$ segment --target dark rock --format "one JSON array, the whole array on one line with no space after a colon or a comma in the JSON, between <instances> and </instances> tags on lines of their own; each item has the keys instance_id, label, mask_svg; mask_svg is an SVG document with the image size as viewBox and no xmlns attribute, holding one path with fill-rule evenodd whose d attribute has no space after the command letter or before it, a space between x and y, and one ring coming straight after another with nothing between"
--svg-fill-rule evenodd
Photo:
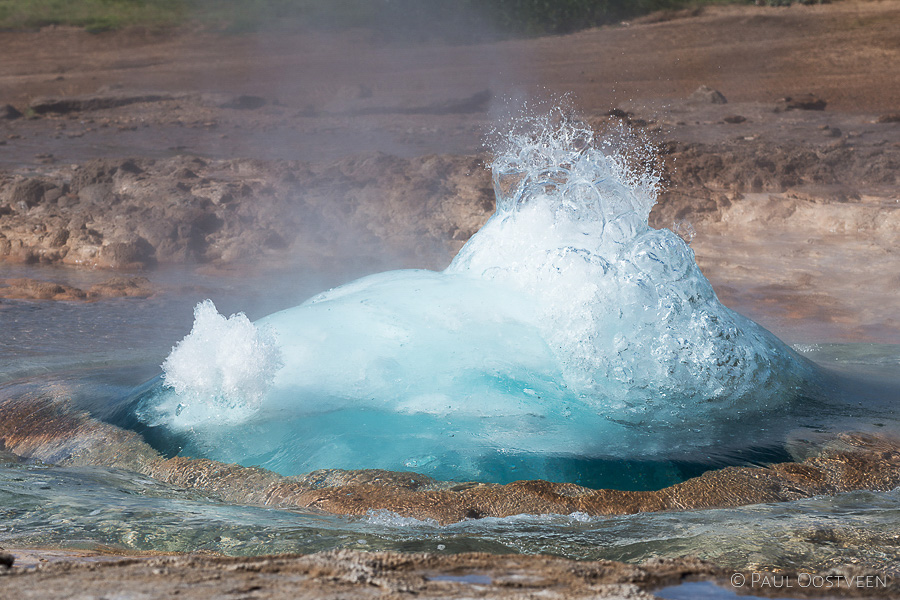
<instances>
[{"instance_id":1,"label":"dark rock","mask_svg":"<svg viewBox=\"0 0 900 600\"><path fill-rule=\"evenodd\" d=\"M806 94L799 96L788 96L781 98L778 102L778 108L782 110L815 110L820 111L825 110L827 103L826 101L812 94Z\"/></svg>"},{"instance_id":2,"label":"dark rock","mask_svg":"<svg viewBox=\"0 0 900 600\"><path fill-rule=\"evenodd\" d=\"M747 119L740 115L730 115L723 118L723 122L731 124L737 124L745 122Z\"/></svg>"},{"instance_id":3,"label":"dark rock","mask_svg":"<svg viewBox=\"0 0 900 600\"><path fill-rule=\"evenodd\" d=\"M76 97L56 98L38 98L30 103L29 108L36 114L64 114L93 111L114 108L139 103L149 103L174 99L171 94L141 94L139 95L93 95Z\"/></svg>"},{"instance_id":4,"label":"dark rock","mask_svg":"<svg viewBox=\"0 0 900 600\"><path fill-rule=\"evenodd\" d=\"M5 465L20 464L24 462L22 458L13 453L6 451L3 444L2 440L0 440L0 465ZM4 549L0 546L0 553Z\"/></svg>"},{"instance_id":5,"label":"dark rock","mask_svg":"<svg viewBox=\"0 0 900 600\"><path fill-rule=\"evenodd\" d=\"M693 92L688 99L690 102L706 104L726 104L727 100L722 93L705 85L703 85Z\"/></svg>"},{"instance_id":6,"label":"dark rock","mask_svg":"<svg viewBox=\"0 0 900 600\"><path fill-rule=\"evenodd\" d=\"M121 161L118 167L119 171L132 174L139 174L144 173L144 169L138 165L134 159L126 159Z\"/></svg>"},{"instance_id":7,"label":"dark rock","mask_svg":"<svg viewBox=\"0 0 900 600\"><path fill-rule=\"evenodd\" d=\"M61 228L54 233L50 239L49 244L50 248L57 248L61 247L65 245L70 235L68 230Z\"/></svg>"},{"instance_id":8,"label":"dark rock","mask_svg":"<svg viewBox=\"0 0 900 600\"><path fill-rule=\"evenodd\" d=\"M7 104L0 106L0 120L4 119L8 120L12 120L17 119L24 115L14 107L11 105Z\"/></svg>"},{"instance_id":9,"label":"dark rock","mask_svg":"<svg viewBox=\"0 0 900 600\"><path fill-rule=\"evenodd\" d=\"M619 108L614 108L609 110L606 114L611 117L626 120L632 117L633 113L623 110Z\"/></svg>"},{"instance_id":10,"label":"dark rock","mask_svg":"<svg viewBox=\"0 0 900 600\"><path fill-rule=\"evenodd\" d=\"M243 110L255 110L267 105L267 100L261 97L249 95L240 95L218 105L221 108L225 108Z\"/></svg>"},{"instance_id":11,"label":"dark rock","mask_svg":"<svg viewBox=\"0 0 900 600\"><path fill-rule=\"evenodd\" d=\"M60 187L49 187L44 193L43 202L48 203L57 203L60 198L65 194L65 190Z\"/></svg>"},{"instance_id":12,"label":"dark rock","mask_svg":"<svg viewBox=\"0 0 900 600\"><path fill-rule=\"evenodd\" d=\"M120 159L93 159L77 169L72 177L70 186L73 193L79 193L83 187L93 184L109 184L113 183L114 177L119 170L126 164L134 164L134 161L129 159L124 160Z\"/></svg>"},{"instance_id":13,"label":"dark rock","mask_svg":"<svg viewBox=\"0 0 900 600\"><path fill-rule=\"evenodd\" d=\"M37 179L27 179L14 185L11 191L10 198L10 203L14 206L23 206L30 208L38 205L46 201L54 201L62 195L62 191L55 185L51 183Z\"/></svg>"},{"instance_id":14,"label":"dark rock","mask_svg":"<svg viewBox=\"0 0 900 600\"><path fill-rule=\"evenodd\" d=\"M890 113L881 115L876 119L876 123L900 123L900 113Z\"/></svg>"},{"instance_id":15,"label":"dark rock","mask_svg":"<svg viewBox=\"0 0 900 600\"><path fill-rule=\"evenodd\" d=\"M4 567L8 569L14 565L15 560L14 556L8 553L4 552L0 552L0 566Z\"/></svg>"}]
</instances>

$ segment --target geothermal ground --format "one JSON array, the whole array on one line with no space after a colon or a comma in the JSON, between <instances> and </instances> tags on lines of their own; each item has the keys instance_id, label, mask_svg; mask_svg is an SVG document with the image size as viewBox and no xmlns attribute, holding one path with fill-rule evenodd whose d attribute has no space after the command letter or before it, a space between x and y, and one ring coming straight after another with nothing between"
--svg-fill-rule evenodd
<instances>
[{"instance_id":1,"label":"geothermal ground","mask_svg":"<svg viewBox=\"0 0 900 600\"><path fill-rule=\"evenodd\" d=\"M156 274L172 266L239 278L249 273L335 272L347 277L389 268L442 268L494 210L484 139L503 113L523 100L572 93L572 104L599 132L625 123L659 146L658 163L666 183L650 222L690 238L699 264L725 304L753 318L789 342L813 341L900 343L900 42L900 0L847 1L824 5L780 7L726 7L650 18L566 36L459 46L386 42L363 30L335 33L219 35L196 30L90 33L65 27L0 35L0 298L93 301L117 296L146 297L168 291ZM302 559L238 560L156 558L35 570L0 567L0 589L15 597L63 597L64 590L81 589L87 598L131 586L135 597L155 597L159 575L183 598L267 597L267 586L304 580L309 596L338 598L365 589L372 594L414 592L430 597L527 594L548 586L560 597L640 597L686 575L724 578L714 567L695 563L612 566L524 558L371 556L334 554ZM14 551L21 565L48 559L52 553ZM15 276L21 264L34 265L27 278ZM546 586L521 574L546 574ZM73 277L63 264L90 274Z\"/></svg>"},{"instance_id":2,"label":"geothermal ground","mask_svg":"<svg viewBox=\"0 0 900 600\"><path fill-rule=\"evenodd\" d=\"M900 71L897 67L900 2L847 2L816 6L719 8L554 37L465 46L403 45L381 42L364 31L294 35L216 35L196 31L87 33L73 28L2 34L0 141L0 261L142 270L149 280L83 289L21 281L0 281L0 296L77 299L150 292L154 265L181 264L252 268L332 269L357 274L383 268L413 266L441 268L492 212L493 200L483 140L500 115L523 98L573 92L576 109L599 130L623 119L658 144L667 186L650 220L655 227L692 226L698 262L725 302L790 340L900 342L897 241L900 234ZM693 95L701 85L721 92Z\"/></svg>"}]
</instances>

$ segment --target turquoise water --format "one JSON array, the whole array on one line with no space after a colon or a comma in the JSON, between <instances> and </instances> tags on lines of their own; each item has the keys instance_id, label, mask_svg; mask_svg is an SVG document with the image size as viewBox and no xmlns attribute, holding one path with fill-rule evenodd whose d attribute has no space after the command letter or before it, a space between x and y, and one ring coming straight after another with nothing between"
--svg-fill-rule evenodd
<instances>
[{"instance_id":1,"label":"turquoise water","mask_svg":"<svg viewBox=\"0 0 900 600\"><path fill-rule=\"evenodd\" d=\"M180 490L134 473L96 468L70 468L11 462L8 456L0 468L0 546L84 548L106 547L135 550L193 551L204 550L233 554L316 551L339 547L441 552L471 551L545 553L580 559L642 560L655 556L699 555L728 567L817 569L852 563L895 572L900 560L900 543L895 524L900 521L900 492L858 492L786 503L729 509L597 518L574 514L481 519L445 526L378 513L355 517L223 503L193 490ZM147 301L108 301L88 305L5 301L0 312L5 334L0 342L0 398L5 399L39 388L59 393L101 418L114 419L123 394L156 373L172 342L188 324L196 293L172 293ZM780 456L805 453L830 431L862 430L900 432L896 410L900 346L820 344L797 349L840 375L832 379L836 401L790 423L759 423L759 429L780 442ZM766 458L732 451L709 456L711 465L765 462ZM230 288L205 288L224 306L241 302ZM659 487L669 479L634 481L632 487ZM667 477L677 480L693 473L668 471ZM180 322L164 326L161 315L178 322L177 314L186 315ZM703 461L697 460L692 468L703 470Z\"/></svg>"}]
</instances>

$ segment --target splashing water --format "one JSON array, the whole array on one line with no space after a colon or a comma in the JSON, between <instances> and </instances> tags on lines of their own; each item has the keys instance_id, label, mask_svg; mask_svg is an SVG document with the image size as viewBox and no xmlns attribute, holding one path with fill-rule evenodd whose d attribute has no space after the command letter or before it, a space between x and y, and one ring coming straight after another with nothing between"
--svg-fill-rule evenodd
<instances>
[{"instance_id":1,"label":"splashing water","mask_svg":"<svg viewBox=\"0 0 900 600\"><path fill-rule=\"evenodd\" d=\"M264 467L289 475L321 468L379 468L420 471L439 478L505 481L528 478L584 480L592 464L609 460L662 457L718 445L746 443L757 436L760 416L779 412L796 400L816 375L811 365L761 327L721 305L683 240L670 231L649 228L648 215L656 200L657 176L632 170L623 155L571 120L544 118L536 129L508 133L492 165L498 210L442 273L414 269L381 273L347 284L252 324L243 315L225 320L209 302L197 306L195 328L165 361L165 379L138 406L143 422L178 435L183 454Z\"/></svg>"},{"instance_id":2,"label":"splashing water","mask_svg":"<svg viewBox=\"0 0 900 600\"><path fill-rule=\"evenodd\" d=\"M188 415L186 419L204 418L209 408L218 408L228 421L238 422L247 418L255 411L282 364L280 351L271 331L255 327L243 313L226 318L218 313L212 301L207 300L197 305L194 312L195 321L192 331L174 347L162 366L165 373L162 386L172 389L182 401L177 412L204 410L202 415Z\"/></svg>"}]
</instances>

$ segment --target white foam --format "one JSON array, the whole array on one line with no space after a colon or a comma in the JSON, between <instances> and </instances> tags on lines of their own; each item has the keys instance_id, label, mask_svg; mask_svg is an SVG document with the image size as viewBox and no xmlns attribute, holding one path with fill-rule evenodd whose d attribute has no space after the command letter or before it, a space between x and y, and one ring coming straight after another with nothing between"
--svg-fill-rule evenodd
<instances>
[{"instance_id":1,"label":"white foam","mask_svg":"<svg viewBox=\"0 0 900 600\"><path fill-rule=\"evenodd\" d=\"M410 517L402 516L394 512L386 510L369 510L364 518L367 524L375 525L381 528L427 528L431 529L440 527L440 525L435 519L418 519Z\"/></svg>"},{"instance_id":2,"label":"white foam","mask_svg":"<svg viewBox=\"0 0 900 600\"><path fill-rule=\"evenodd\" d=\"M498 211L459 253L446 272L475 276L526 293L539 304L537 324L562 366L566 382L599 409L628 408L614 412L617 419L644 420L648 414L671 409L663 398L676 395L701 401L742 402L760 388L770 387L791 371L792 358L772 335L721 305L694 261L693 252L682 239L667 229L655 230L648 226L649 213L656 200L657 177L651 172L635 173L620 154L605 152L595 144L591 130L565 119L540 119L537 132L513 132L507 137L505 150L492 164Z\"/></svg>"},{"instance_id":3,"label":"white foam","mask_svg":"<svg viewBox=\"0 0 900 600\"><path fill-rule=\"evenodd\" d=\"M280 348L271 329L256 327L242 312L226 318L219 314L212 300L205 300L196 306L194 312L195 320L191 332L174 347L162 366L164 373L163 386L173 390L179 402L176 416L191 419L223 418L232 422L244 420L258 407L282 365Z\"/></svg>"}]
</instances>

